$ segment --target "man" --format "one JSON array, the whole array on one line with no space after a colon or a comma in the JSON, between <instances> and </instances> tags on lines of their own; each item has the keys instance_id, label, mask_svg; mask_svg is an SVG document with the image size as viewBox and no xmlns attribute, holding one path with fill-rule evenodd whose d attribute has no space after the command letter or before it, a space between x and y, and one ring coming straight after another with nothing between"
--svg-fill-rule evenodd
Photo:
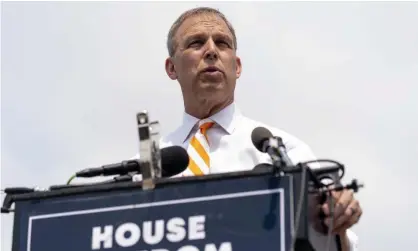
<instances>
[{"instance_id":1,"label":"man","mask_svg":"<svg viewBox=\"0 0 418 251\"><path fill-rule=\"evenodd\" d=\"M179 145L187 149L190 157L189 167L180 175L200 175L215 173L250 170L260 163L271 163L269 156L258 151L251 142L251 133L254 128L260 126L266 127L276 136L282 137L290 158L295 163L316 159L307 145L295 137L283 131L253 120L242 115L234 102L234 93L237 79L241 76L242 67L240 58L236 55L237 43L234 29L223 14L213 8L195 8L184 13L176 20L169 31L167 44L169 55L165 63L166 72L170 79L179 81L182 92L185 111L182 125L176 130L162 139L160 143L160 147ZM348 229L358 221L362 212L358 202L354 199L352 191L343 191L333 194L336 200L335 219L333 233L340 236L343 250L357 251L357 237ZM328 238L312 228L311 230L312 242L318 251L325 250ZM325 214L329 215L329 209L325 204L322 208ZM329 216L324 223L329 224Z\"/></svg>"}]
</instances>

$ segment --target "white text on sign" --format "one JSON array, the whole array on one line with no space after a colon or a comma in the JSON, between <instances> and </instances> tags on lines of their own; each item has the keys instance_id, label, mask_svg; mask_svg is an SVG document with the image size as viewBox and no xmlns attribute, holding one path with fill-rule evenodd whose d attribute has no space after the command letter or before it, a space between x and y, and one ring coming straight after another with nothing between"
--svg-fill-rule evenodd
<instances>
[{"instance_id":1,"label":"white text on sign","mask_svg":"<svg viewBox=\"0 0 418 251\"><path fill-rule=\"evenodd\" d=\"M168 220L144 221L140 227L137 223L127 222L120 225L116 228L112 225L93 227L92 232L91 250L109 249L114 247L115 243L120 247L131 247L137 245L142 240L141 246L152 245L152 246L160 244L164 239L172 243L182 242L183 241L202 240L206 238L205 225L205 215L189 216L186 220L179 217L175 217ZM214 243L209 243L205 245L204 251L232 251L232 246L230 242L224 242L216 246ZM176 250L179 251L200 251L197 247L190 245L185 245ZM160 248L158 249L152 249L152 251L170 251L166 249Z\"/></svg>"}]
</instances>

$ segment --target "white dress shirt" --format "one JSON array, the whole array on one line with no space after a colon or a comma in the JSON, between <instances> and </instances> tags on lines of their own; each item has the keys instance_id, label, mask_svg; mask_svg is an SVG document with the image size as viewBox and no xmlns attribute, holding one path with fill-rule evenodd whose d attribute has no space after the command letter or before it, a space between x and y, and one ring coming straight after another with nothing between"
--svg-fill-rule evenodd
<instances>
[{"instance_id":1,"label":"white dress shirt","mask_svg":"<svg viewBox=\"0 0 418 251\"><path fill-rule=\"evenodd\" d=\"M280 136L283 140L289 156L293 163L297 163L316 159L309 146L297 138L281 130L243 116L235 104L231 104L216 114L207 119L215 122L215 125L206 131L210 142L210 173L221 173L239 171L251 170L257 165L261 163L271 163L271 159L268 155L257 150L254 146L251 140L251 134L254 128L261 126L266 128L271 131L274 136ZM160 147L161 148L177 145L187 149L189 142L198 129L198 123L200 120L184 112L182 125L166 136L161 138ZM312 227L310 230L311 241L317 251L325 251L328 243L328 237L316 232ZM348 238L350 243L350 251L357 251L357 236L351 231L347 231ZM332 241L330 251L337 251L335 241ZM190 174L187 168L184 174ZM184 173L177 175L180 176Z\"/></svg>"}]
</instances>

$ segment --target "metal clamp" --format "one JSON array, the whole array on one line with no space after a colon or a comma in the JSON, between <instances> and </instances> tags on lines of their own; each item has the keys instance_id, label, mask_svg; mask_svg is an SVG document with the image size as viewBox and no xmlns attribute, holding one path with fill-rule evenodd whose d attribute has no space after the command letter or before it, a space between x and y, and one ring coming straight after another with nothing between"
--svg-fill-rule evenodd
<instances>
[{"instance_id":1,"label":"metal clamp","mask_svg":"<svg viewBox=\"0 0 418 251\"><path fill-rule=\"evenodd\" d=\"M159 121L149 122L149 115L147 111L142 111L136 115L138 128L139 144L139 159L141 166L142 184L142 188L145 190L152 189L156 186L154 182L155 178L160 178L162 174L161 163L161 159L159 145L160 136L159 131Z\"/></svg>"}]
</instances>

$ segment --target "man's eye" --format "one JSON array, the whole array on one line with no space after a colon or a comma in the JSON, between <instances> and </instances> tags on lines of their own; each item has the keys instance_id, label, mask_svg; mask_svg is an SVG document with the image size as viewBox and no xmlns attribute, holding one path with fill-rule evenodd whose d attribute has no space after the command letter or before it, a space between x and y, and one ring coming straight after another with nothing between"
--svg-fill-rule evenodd
<instances>
[{"instance_id":1,"label":"man's eye","mask_svg":"<svg viewBox=\"0 0 418 251\"><path fill-rule=\"evenodd\" d=\"M202 41L200 40L196 40L192 41L190 44L189 42L189 46L197 46L202 44Z\"/></svg>"},{"instance_id":2,"label":"man's eye","mask_svg":"<svg viewBox=\"0 0 418 251\"><path fill-rule=\"evenodd\" d=\"M223 40L219 40L221 41L217 41L217 43L222 45L223 46L228 46L229 47L230 46L229 43Z\"/></svg>"}]
</instances>

